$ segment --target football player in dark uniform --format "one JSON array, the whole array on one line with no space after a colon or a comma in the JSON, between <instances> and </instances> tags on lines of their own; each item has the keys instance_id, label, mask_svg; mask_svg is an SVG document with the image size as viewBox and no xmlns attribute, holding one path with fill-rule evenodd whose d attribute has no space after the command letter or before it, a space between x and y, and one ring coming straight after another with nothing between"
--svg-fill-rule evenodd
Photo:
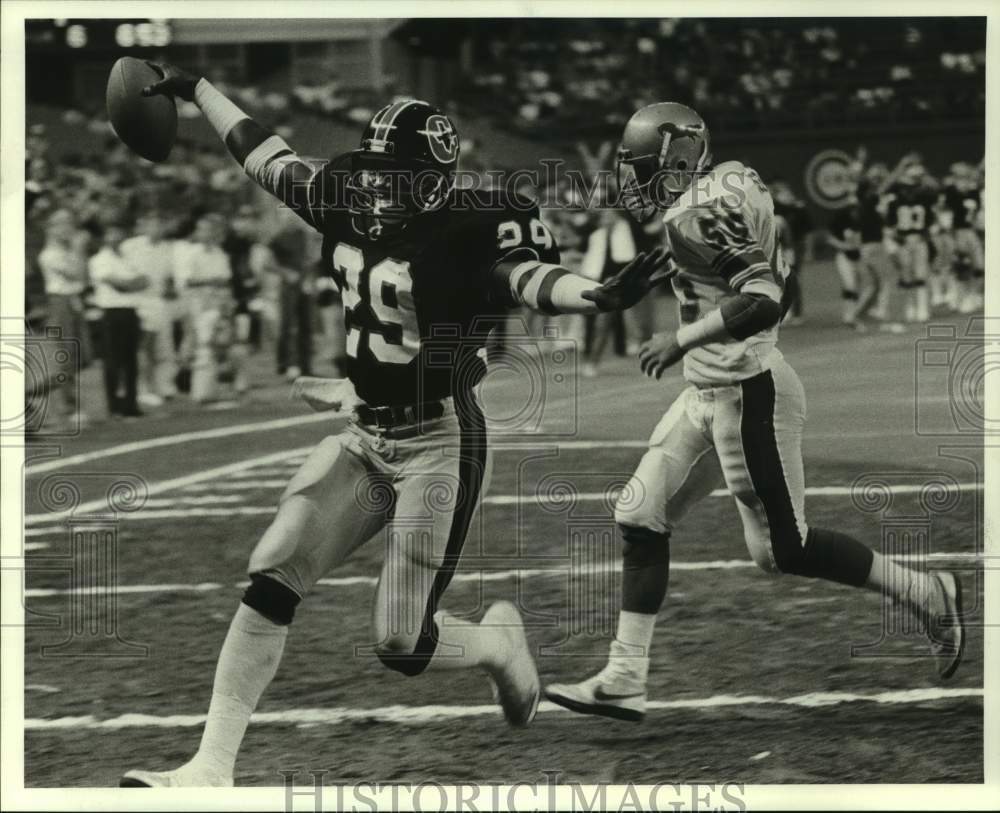
<instances>
[{"instance_id":1,"label":"football player in dark uniform","mask_svg":"<svg viewBox=\"0 0 1000 813\"><path fill-rule=\"evenodd\" d=\"M250 118L206 80L162 64L164 79L143 92L168 94L194 101L248 175L323 234L324 267L341 292L346 321L348 382L318 382L305 396L317 408L354 409L347 428L318 445L287 485L275 517L250 557L248 586L221 651L207 720L198 754L180 768L168 772L129 771L123 786L231 785L236 755L254 707L276 672L296 606L317 581L370 538L386 528L386 551L374 605L375 654L390 668L412 677L428 669L482 668L493 680L505 717L513 725L526 725L535 715L541 686L517 609L507 601L492 605L478 625L450 616L437 605L454 572L474 512L489 480L486 425L474 388L486 372L481 356L489 328L508 307L523 305L549 313L586 313L627 308L647 293L668 261L664 250L639 257L602 286L560 267L558 250L535 205L499 194L466 194L453 188L460 143L450 119L424 101L396 101L377 112L364 130L360 148L319 165L303 160L279 137Z\"/></svg>"},{"instance_id":2,"label":"football player in dark uniform","mask_svg":"<svg viewBox=\"0 0 1000 813\"><path fill-rule=\"evenodd\" d=\"M948 214L954 246L955 295L952 300L953 308L963 313L974 312L981 304L978 293L982 285L984 262L984 253L982 239L976 228L982 200L982 189L978 183L976 168L960 162L953 167L951 181L944 187L940 201L942 210Z\"/></svg>"},{"instance_id":3,"label":"football player in dark uniform","mask_svg":"<svg viewBox=\"0 0 1000 813\"><path fill-rule=\"evenodd\" d=\"M917 161L904 168L898 181L888 190L886 222L898 247L895 256L900 272L899 286L905 291L904 319L909 322L927 322L930 316L927 282L930 271L930 249L928 239L929 231L933 221L936 196L925 183L925 170Z\"/></svg>"}]
</instances>

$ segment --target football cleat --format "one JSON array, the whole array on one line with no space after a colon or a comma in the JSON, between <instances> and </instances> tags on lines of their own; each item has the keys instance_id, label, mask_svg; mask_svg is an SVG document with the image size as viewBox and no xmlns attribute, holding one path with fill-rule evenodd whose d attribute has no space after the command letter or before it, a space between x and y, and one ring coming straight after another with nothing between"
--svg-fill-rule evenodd
<instances>
[{"instance_id":1,"label":"football cleat","mask_svg":"<svg viewBox=\"0 0 1000 813\"><path fill-rule=\"evenodd\" d=\"M927 627L927 635L930 641L931 651L935 659L939 676L943 679L949 679L958 667L964 654L965 640L965 632L962 614L962 600L961 585L952 572L934 573L934 581L941 589L944 610L938 614L931 612Z\"/></svg>"},{"instance_id":2,"label":"football cleat","mask_svg":"<svg viewBox=\"0 0 1000 813\"><path fill-rule=\"evenodd\" d=\"M581 713L599 715L638 723L644 719L646 703L646 684L629 666L627 659L612 656L603 670L593 677L576 684L552 684L546 687L545 694L549 700L565 708Z\"/></svg>"},{"instance_id":3,"label":"football cleat","mask_svg":"<svg viewBox=\"0 0 1000 813\"><path fill-rule=\"evenodd\" d=\"M505 658L490 670L495 690L494 694L503 711L504 717L511 726L520 727L528 725L535 717L541 693L540 679L529 646L520 614L514 605L506 601L501 601L492 605L482 618L481 625L495 627L508 639Z\"/></svg>"},{"instance_id":4,"label":"football cleat","mask_svg":"<svg viewBox=\"0 0 1000 813\"><path fill-rule=\"evenodd\" d=\"M199 768L194 763L190 762L174 770L162 772L156 772L140 770L131 770L124 774L119 783L119 787L129 788L192 787L232 787L234 783L232 777L224 777Z\"/></svg>"}]
</instances>

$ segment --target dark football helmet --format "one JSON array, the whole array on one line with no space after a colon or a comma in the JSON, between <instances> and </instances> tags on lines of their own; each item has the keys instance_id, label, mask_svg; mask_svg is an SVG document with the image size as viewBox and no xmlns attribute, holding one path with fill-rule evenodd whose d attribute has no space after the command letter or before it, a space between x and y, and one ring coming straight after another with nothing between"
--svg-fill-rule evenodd
<instances>
[{"instance_id":1,"label":"dark football helmet","mask_svg":"<svg viewBox=\"0 0 1000 813\"><path fill-rule=\"evenodd\" d=\"M657 210L665 210L688 188L698 173L705 171L711 164L710 136L707 126L698 113L683 104L669 102L649 105L636 112L626 124L617 158L617 172L622 206L640 222L648 221Z\"/></svg>"},{"instance_id":2,"label":"dark football helmet","mask_svg":"<svg viewBox=\"0 0 1000 813\"><path fill-rule=\"evenodd\" d=\"M423 101L409 99L394 102L380 109L365 127L359 148L351 153L351 171L347 186L349 210L356 230L374 240L401 230L417 215L438 210L444 205L454 184L460 146L457 132L450 119L437 108Z\"/></svg>"}]
</instances>

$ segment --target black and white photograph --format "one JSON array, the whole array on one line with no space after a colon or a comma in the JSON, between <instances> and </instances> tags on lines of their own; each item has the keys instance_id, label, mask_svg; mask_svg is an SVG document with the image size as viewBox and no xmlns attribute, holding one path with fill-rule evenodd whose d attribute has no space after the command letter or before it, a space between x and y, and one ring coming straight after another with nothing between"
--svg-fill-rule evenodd
<instances>
[{"instance_id":1,"label":"black and white photograph","mask_svg":"<svg viewBox=\"0 0 1000 813\"><path fill-rule=\"evenodd\" d=\"M998 809L997 662L995 495L1000 357L995 240L987 252L987 176L997 173L995 105L985 82L997 20L989 5L538 3L3 3L2 505L3 809L511 810Z\"/></svg>"}]
</instances>

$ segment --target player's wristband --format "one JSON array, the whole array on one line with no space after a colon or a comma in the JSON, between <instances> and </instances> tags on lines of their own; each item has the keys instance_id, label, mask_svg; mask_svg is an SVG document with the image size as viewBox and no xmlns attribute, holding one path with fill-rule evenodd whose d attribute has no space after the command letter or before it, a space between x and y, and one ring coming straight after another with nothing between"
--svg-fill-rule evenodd
<instances>
[{"instance_id":1,"label":"player's wristband","mask_svg":"<svg viewBox=\"0 0 1000 813\"><path fill-rule=\"evenodd\" d=\"M203 77L196 86L194 96L195 103L202 111L209 122L224 141L231 130L241 121L250 117Z\"/></svg>"},{"instance_id":2,"label":"player's wristband","mask_svg":"<svg viewBox=\"0 0 1000 813\"><path fill-rule=\"evenodd\" d=\"M678 345L685 350L715 341L726 340L729 336L721 310L717 308L704 317L692 323L681 326L675 334Z\"/></svg>"}]
</instances>

